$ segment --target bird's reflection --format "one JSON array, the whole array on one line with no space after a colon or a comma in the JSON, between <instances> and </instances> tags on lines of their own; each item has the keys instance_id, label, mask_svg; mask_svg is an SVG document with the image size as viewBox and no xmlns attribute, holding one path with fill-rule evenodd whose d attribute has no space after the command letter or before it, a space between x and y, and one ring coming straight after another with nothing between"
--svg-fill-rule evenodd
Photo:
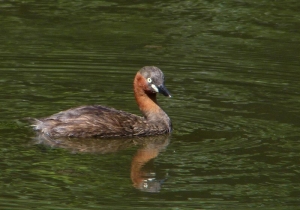
<instances>
[{"instance_id":1,"label":"bird's reflection","mask_svg":"<svg viewBox=\"0 0 300 210\"><path fill-rule=\"evenodd\" d=\"M126 138L119 138L101 139L93 138L87 139L65 138L53 139L46 135L39 135L34 138L36 144L41 144L52 147L61 148L68 150L74 153L89 153L104 154L117 152L124 149L132 147L138 147L137 151L132 160L131 165L131 172L130 176L134 187L142 191L149 192L159 192L161 188L162 183L164 179L156 179L156 174L154 170L154 166L153 161L155 157L168 146L170 137L169 135L164 135L144 137Z\"/></svg>"}]
</instances>

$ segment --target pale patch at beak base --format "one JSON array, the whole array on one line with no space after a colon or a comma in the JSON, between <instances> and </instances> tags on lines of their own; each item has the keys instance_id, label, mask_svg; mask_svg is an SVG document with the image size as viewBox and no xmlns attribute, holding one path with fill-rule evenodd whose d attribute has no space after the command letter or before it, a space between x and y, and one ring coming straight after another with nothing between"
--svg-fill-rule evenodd
<instances>
[{"instance_id":1,"label":"pale patch at beak base","mask_svg":"<svg viewBox=\"0 0 300 210\"><path fill-rule=\"evenodd\" d=\"M158 94L159 90L156 85L152 84L151 85L152 89L156 92L157 92Z\"/></svg>"}]
</instances>

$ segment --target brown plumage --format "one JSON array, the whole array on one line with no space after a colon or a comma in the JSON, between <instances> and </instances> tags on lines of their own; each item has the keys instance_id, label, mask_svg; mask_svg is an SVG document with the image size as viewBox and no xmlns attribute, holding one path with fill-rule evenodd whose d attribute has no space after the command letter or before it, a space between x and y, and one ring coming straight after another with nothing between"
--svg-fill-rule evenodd
<instances>
[{"instance_id":1,"label":"brown plumage","mask_svg":"<svg viewBox=\"0 0 300 210\"><path fill-rule=\"evenodd\" d=\"M171 97L168 91L164 86L164 76L162 72L159 68L152 66L146 66L139 70L136 75L134 81L134 92L135 98L140 109L144 116L142 117L122 111L98 105L83 106L66 110L45 118L35 119L33 125L35 130L40 133L56 138L61 137L102 137L125 136L144 136L161 134L171 132L171 123L170 119L164 111L157 105L156 96L157 92L162 93L163 95Z\"/></svg>"}]
</instances>

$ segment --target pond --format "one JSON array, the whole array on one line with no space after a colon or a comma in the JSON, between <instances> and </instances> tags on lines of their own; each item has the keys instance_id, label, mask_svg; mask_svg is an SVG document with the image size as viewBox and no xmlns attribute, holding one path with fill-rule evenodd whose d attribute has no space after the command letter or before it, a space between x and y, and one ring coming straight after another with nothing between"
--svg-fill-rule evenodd
<instances>
[{"instance_id":1,"label":"pond","mask_svg":"<svg viewBox=\"0 0 300 210\"><path fill-rule=\"evenodd\" d=\"M0 2L0 76L0 209L63 209L247 209L296 209L300 204L300 85L299 80L300 58L300 2L292 0L282 2L269 0L261 1L216 0L212 1L81 1L8 0ZM164 73L167 87L173 98L158 96L158 102L171 119L174 129L171 135L140 138L88 139L61 139L53 142L38 138L25 118L29 117L38 118L47 116L69 108L84 105L100 104L136 114L140 114L133 95L132 85L134 76L140 68L149 65L158 66Z\"/></svg>"}]
</instances>

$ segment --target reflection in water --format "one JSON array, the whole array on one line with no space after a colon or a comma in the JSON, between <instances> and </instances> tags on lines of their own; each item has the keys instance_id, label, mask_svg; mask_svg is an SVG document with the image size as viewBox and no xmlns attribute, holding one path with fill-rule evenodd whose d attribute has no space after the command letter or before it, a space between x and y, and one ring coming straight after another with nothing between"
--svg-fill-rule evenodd
<instances>
[{"instance_id":1,"label":"reflection in water","mask_svg":"<svg viewBox=\"0 0 300 210\"><path fill-rule=\"evenodd\" d=\"M159 152L166 148L169 143L169 139L168 136L159 136L154 139L154 141L149 141L141 147L138 150L136 154L133 158L131 166L131 179L135 188L148 192L159 192L161 188L162 180L155 179L155 173L153 169L153 159L158 156Z\"/></svg>"},{"instance_id":2,"label":"reflection in water","mask_svg":"<svg viewBox=\"0 0 300 210\"><path fill-rule=\"evenodd\" d=\"M34 138L36 144L41 144L52 147L58 148L62 148L70 151L73 153L88 153L103 154L112 153L132 147L138 147L138 149L132 160L131 165L131 179L135 188L146 192L158 192L160 191L163 180L159 180L155 178L156 172L155 174L153 160L162 151L167 147L169 143L170 135L149 136L145 137L124 138L108 139L102 139L92 138L88 139L72 138L65 138L53 139L46 135L40 134Z\"/></svg>"}]
</instances>

